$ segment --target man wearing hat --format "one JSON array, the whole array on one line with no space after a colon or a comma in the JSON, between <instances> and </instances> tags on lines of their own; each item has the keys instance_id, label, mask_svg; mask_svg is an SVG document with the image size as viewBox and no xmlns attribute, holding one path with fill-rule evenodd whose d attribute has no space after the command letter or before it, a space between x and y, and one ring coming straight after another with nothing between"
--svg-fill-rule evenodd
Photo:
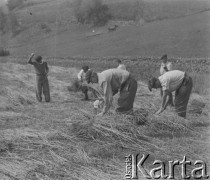
<instances>
[{"instance_id":1,"label":"man wearing hat","mask_svg":"<svg viewBox=\"0 0 210 180\"><path fill-rule=\"evenodd\" d=\"M109 69L104 71L100 73L97 73L91 70L89 70L86 74L86 79L87 83L98 83L101 88L103 89L104 97L104 104L102 112L98 115L100 116L104 115L110 108L112 103L113 97L118 91L120 88L120 92L118 102L118 106L116 110L116 112L125 113L130 113L133 109L133 104L134 102L137 89L137 81L132 77L131 76L129 72L125 70L114 68L116 69Z\"/></svg>"},{"instance_id":2,"label":"man wearing hat","mask_svg":"<svg viewBox=\"0 0 210 180\"><path fill-rule=\"evenodd\" d=\"M30 64L34 66L36 75L36 97L39 102L43 101L42 100L42 91L45 97L45 101L48 102L50 102L50 92L48 79L47 75L48 75L49 70L47 62L43 62L42 57L38 55L36 56L35 57L33 62L34 53L32 53L28 61L28 64Z\"/></svg>"},{"instance_id":3,"label":"man wearing hat","mask_svg":"<svg viewBox=\"0 0 210 180\"><path fill-rule=\"evenodd\" d=\"M161 88L162 88L163 91L162 102L160 109L155 113L159 114L165 110L168 104L169 100L169 94L175 91L175 97L174 102L175 106L175 110L178 115L184 118L186 118L186 114L187 106L192 89L193 85L193 82L191 77L186 74L188 73L177 70L173 70L165 73L161 76L158 78L152 77L148 82L148 87L151 92L153 87L154 89Z\"/></svg>"}]
</instances>

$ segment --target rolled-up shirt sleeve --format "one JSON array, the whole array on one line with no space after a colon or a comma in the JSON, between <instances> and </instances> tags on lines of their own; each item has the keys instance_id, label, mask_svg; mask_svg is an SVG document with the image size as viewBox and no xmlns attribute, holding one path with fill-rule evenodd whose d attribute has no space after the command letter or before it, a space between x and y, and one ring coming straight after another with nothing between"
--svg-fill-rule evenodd
<instances>
[{"instance_id":1,"label":"rolled-up shirt sleeve","mask_svg":"<svg viewBox=\"0 0 210 180\"><path fill-rule=\"evenodd\" d=\"M80 81L82 78L83 72L83 68L78 74L77 76Z\"/></svg>"},{"instance_id":2,"label":"rolled-up shirt sleeve","mask_svg":"<svg viewBox=\"0 0 210 180\"><path fill-rule=\"evenodd\" d=\"M161 82L162 89L163 91L168 90L169 90L169 81L167 79L163 79L159 82Z\"/></svg>"}]
</instances>

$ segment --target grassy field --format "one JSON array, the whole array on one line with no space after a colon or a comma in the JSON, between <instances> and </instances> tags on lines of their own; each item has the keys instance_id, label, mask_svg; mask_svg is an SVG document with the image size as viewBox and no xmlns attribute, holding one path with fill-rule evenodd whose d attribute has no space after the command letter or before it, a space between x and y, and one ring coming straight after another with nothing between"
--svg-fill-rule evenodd
<instances>
[{"instance_id":1,"label":"grassy field","mask_svg":"<svg viewBox=\"0 0 210 180\"><path fill-rule=\"evenodd\" d=\"M1 46L8 48L14 56L21 56L30 54L32 52L38 53L44 56L56 57L89 56L93 56L97 57L102 56L146 56L144 57L153 56L157 57L165 53L172 57L186 57L190 58L197 57L209 57L209 51L210 43L208 38L210 34L209 29L209 1L194 1L192 2L187 0L183 1L177 0L168 2L164 0L156 1L144 1L148 7L144 8L146 16L143 24L139 25L139 22L129 22L120 20L124 18L117 18L117 13L125 13L125 17L134 15L126 15L126 13L135 12L128 9L134 7L136 1L119 1L107 2L107 4L113 8L111 11L115 12L116 19L109 24L118 23L119 27L116 32L108 33L107 27L91 27L87 25L83 25L77 24L73 16L73 9L71 1L61 1L55 0L53 1L34 1L34 3L16 11L15 13L22 24L23 31L16 36L12 37L7 34L1 37ZM95 33L92 33L94 28Z\"/></svg>"},{"instance_id":2,"label":"grassy field","mask_svg":"<svg viewBox=\"0 0 210 180\"><path fill-rule=\"evenodd\" d=\"M125 170L124 156L133 153L149 153L150 157L148 161L145 165L146 169L151 169L151 164L156 158L165 162L172 160L182 160L185 154L188 160L194 161L200 159L208 163L209 148L209 94L197 94L198 92L192 94L188 111L187 120L181 119L175 115L172 108L167 108L166 112L158 116L153 113L158 110L160 104L159 91L149 92L145 84L140 80L138 84L138 90L134 106L135 116L115 115L113 106L107 115L101 118L94 115L92 101L86 102L80 101L83 95L79 93L68 92L67 87L76 76L78 65L86 63L90 61L100 70L114 65L113 60L97 60L85 58L77 59L72 59L68 61L61 59L48 59L50 66L50 72L49 76L52 101L51 103L37 103L35 97L35 93L33 67L25 64L26 60L25 58L20 59L6 58L1 59L0 74L0 121L1 125L0 170L0 177L7 179L16 179L23 180L27 174L27 179L62 180L120 180L124 178ZM144 66L144 60L138 62L139 67L143 66L145 71L142 71L142 76L137 76L138 79L144 79L148 77L148 69L151 69L153 63L149 64L153 60L147 61L148 67ZM194 99L202 101L206 104L200 115L196 113L193 104ZM126 62L132 72L135 73L136 61ZM195 85L199 85L204 88L207 82L196 81ZM180 179L180 170L178 167L175 171L176 179ZM60 65L63 60L65 67L52 66L53 62ZM139 172L139 179L144 179ZM19 61L21 64L11 63ZM192 167L186 170L191 171Z\"/></svg>"},{"instance_id":3,"label":"grassy field","mask_svg":"<svg viewBox=\"0 0 210 180\"><path fill-rule=\"evenodd\" d=\"M209 23L209 12L204 12L202 13L182 18L171 20L165 20L157 22L148 23L143 26L120 26L116 32L108 33L106 27L96 28L95 32L101 34L94 37L94 33L90 36L93 28L87 27L89 26L74 25L69 26L69 30L53 35L40 33L40 36L31 37L24 42L23 39L17 41L24 43L16 48L14 43L14 48L10 48L12 53L19 56L29 54L34 51L45 56L63 57L74 56L152 56L160 56L164 53L166 53L170 56L175 57L209 57L209 51L210 43L208 38L209 34L208 21Z\"/></svg>"},{"instance_id":4,"label":"grassy field","mask_svg":"<svg viewBox=\"0 0 210 180\"><path fill-rule=\"evenodd\" d=\"M184 155L191 161L202 160L207 163L207 172L210 173L209 144L210 137L209 120L210 107L209 103L210 99L210 67L209 52L210 42L209 38L210 33L209 28L210 5L208 0L175 0L171 1L161 0L146 0L142 1L132 0L104 0L108 5L115 18L110 24L119 23L117 31L109 33L106 27L93 27L77 24L73 16L72 0L32 0L26 2L24 7L16 9L15 14L22 23L23 31L11 38L10 34L0 35L1 47L7 47L11 56L0 58L0 180L124 180L125 168L125 156L134 153L149 153L150 157L144 165L146 169L151 169L152 163L157 159L166 162L170 160L182 160ZM80 100L84 95L80 92L69 92L67 89L83 65L87 65L98 72L110 68L117 67L115 59L121 59L131 73L138 81L138 88L134 106L134 116L115 114L114 109L118 94L114 99L113 106L108 114L100 118L94 115L92 96L90 92L91 101L84 102ZM170 61L174 64L174 68L186 71L193 77L194 85L188 108L187 119L183 119L175 115L174 109L169 107L160 115L153 114L160 108L160 90L149 91L146 84L150 77L159 75L160 56L167 53ZM37 103L35 96L35 78L33 67L26 64L28 56L32 52L42 55L50 65L49 77L52 103ZM123 20L132 20L138 15L136 3L144 4L144 23L140 25L137 18L135 22L127 22ZM175 167L175 179L180 180L181 168ZM190 173L193 167L188 167L186 172ZM145 179L139 171L139 179Z\"/></svg>"},{"instance_id":5,"label":"grassy field","mask_svg":"<svg viewBox=\"0 0 210 180\"><path fill-rule=\"evenodd\" d=\"M160 1L152 0L132 0L128 1L122 0L111 1L109 0L105 0L105 1L108 5L110 9L111 13L115 19L124 20L132 20L139 21L140 19L144 19L144 21L148 22L166 19L171 19L185 16L200 12L209 9L210 5L209 1L203 0L199 1L195 0L196 1L184 0L185 1L175 0L171 1L165 0L158 0Z\"/></svg>"}]
</instances>

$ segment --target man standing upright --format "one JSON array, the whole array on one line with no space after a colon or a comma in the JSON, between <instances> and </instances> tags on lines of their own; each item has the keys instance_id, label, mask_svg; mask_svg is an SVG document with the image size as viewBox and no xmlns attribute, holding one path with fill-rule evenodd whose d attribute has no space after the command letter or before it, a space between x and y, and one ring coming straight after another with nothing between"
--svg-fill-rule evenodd
<instances>
[{"instance_id":1,"label":"man standing upright","mask_svg":"<svg viewBox=\"0 0 210 180\"><path fill-rule=\"evenodd\" d=\"M161 88L162 88L163 92L161 107L160 108L156 113L159 114L165 110L168 104L169 100L168 96L171 92L175 91L175 97L174 102L175 106L175 110L178 115L184 118L186 118L186 114L187 106L189 100L193 85L193 82L191 77L186 74L188 73L177 70L173 70L165 73L161 76L158 78L152 77L148 82L148 87L151 92L153 87L154 89Z\"/></svg>"},{"instance_id":2,"label":"man standing upright","mask_svg":"<svg viewBox=\"0 0 210 180\"><path fill-rule=\"evenodd\" d=\"M160 71L160 75L162 75L167 72L173 70L172 67L172 63L168 61L168 59L167 54L164 54L161 58L162 63L161 64ZM171 93L169 93L168 96L169 96L169 100L168 104L171 106L174 106L173 98L173 94ZM161 97L163 96L163 92L161 88L160 91Z\"/></svg>"},{"instance_id":3,"label":"man standing upright","mask_svg":"<svg viewBox=\"0 0 210 180\"><path fill-rule=\"evenodd\" d=\"M125 70L114 68L116 69L109 69L104 71L100 73L95 73L94 71L90 70L86 73L86 79L87 83L98 83L101 88L103 89L104 97L104 104L103 111L98 115L104 115L109 110L112 103L113 97L118 91L120 88L120 93L118 101L118 106L116 110L116 112L127 113L131 113L133 110L133 104L134 102L137 89L137 81L132 77L131 76L129 72Z\"/></svg>"},{"instance_id":4,"label":"man standing upright","mask_svg":"<svg viewBox=\"0 0 210 180\"><path fill-rule=\"evenodd\" d=\"M50 91L48 79L48 74L49 70L47 62L45 62L43 61L41 56L39 56L39 55L34 58L34 61L32 61L33 57L34 57L34 53L32 53L28 61L28 64L30 64L34 66L36 75L36 97L39 102L43 101L42 100L42 93L44 94L46 103L47 102L50 102Z\"/></svg>"},{"instance_id":5,"label":"man standing upright","mask_svg":"<svg viewBox=\"0 0 210 180\"><path fill-rule=\"evenodd\" d=\"M173 70L172 63L168 61L168 59L167 54L164 54L161 58L162 63L161 64L160 71L160 75L162 75L166 72Z\"/></svg>"},{"instance_id":6,"label":"man standing upright","mask_svg":"<svg viewBox=\"0 0 210 180\"><path fill-rule=\"evenodd\" d=\"M88 87L82 84L85 80L86 82L85 75L86 77L86 73L89 69L89 67L87 66L83 66L81 70L80 71L77 76L79 80L81 83L80 88L82 92L83 93L84 93L85 97L86 98L82 99L86 101L89 100L88 93Z\"/></svg>"}]
</instances>

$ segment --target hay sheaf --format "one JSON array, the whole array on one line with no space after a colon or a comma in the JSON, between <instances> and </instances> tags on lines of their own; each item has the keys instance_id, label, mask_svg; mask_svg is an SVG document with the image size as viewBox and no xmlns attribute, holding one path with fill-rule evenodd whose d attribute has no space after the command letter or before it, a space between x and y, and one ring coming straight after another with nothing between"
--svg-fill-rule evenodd
<instances>
[{"instance_id":1,"label":"hay sheaf","mask_svg":"<svg viewBox=\"0 0 210 180\"><path fill-rule=\"evenodd\" d=\"M188 109L189 113L197 114L201 114L203 111L206 105L206 100L201 96L197 94L193 93L193 95L192 93L189 101L189 105Z\"/></svg>"}]
</instances>

